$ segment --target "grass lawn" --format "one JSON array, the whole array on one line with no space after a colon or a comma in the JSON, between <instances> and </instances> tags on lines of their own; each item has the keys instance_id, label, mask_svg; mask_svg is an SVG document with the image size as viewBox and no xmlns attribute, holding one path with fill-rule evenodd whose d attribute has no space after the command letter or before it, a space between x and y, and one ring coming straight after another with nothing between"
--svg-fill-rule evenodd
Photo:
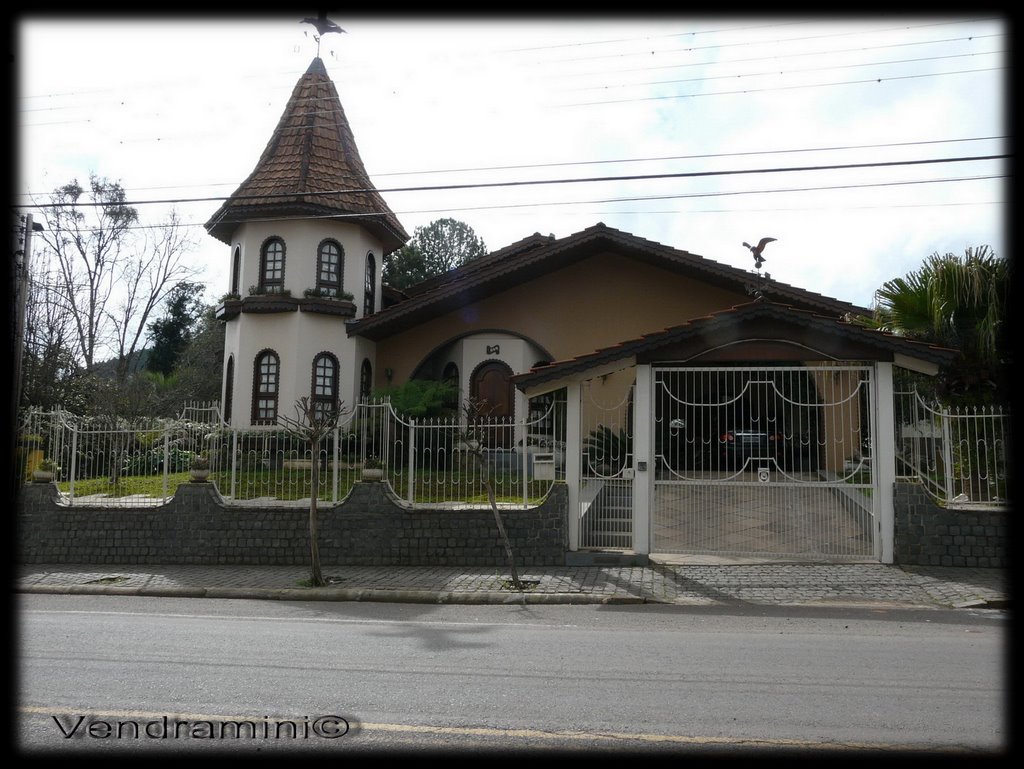
<instances>
[{"instance_id":1,"label":"grass lawn","mask_svg":"<svg viewBox=\"0 0 1024 769\"><path fill-rule=\"evenodd\" d=\"M266 470L249 470L236 473L234 493L230 498L234 501L268 497L283 501L293 501L310 498L311 490L309 472L304 470L284 470L271 473ZM417 474L415 486L415 503L455 502L488 505L487 491L477 476L465 477L455 473L446 475L425 472ZM77 479L74 485L74 495L78 497L102 494L114 498L138 495L159 498L164 497L164 475L121 476L112 484L109 478ZM494 479L497 503L522 503L522 483L513 477L499 476ZM550 488L551 481L531 481L528 486L529 504L539 504ZM231 495L231 478L229 473L211 472L209 478L224 496ZM338 500L345 498L358 476L355 472L342 472L338 478ZM178 485L189 482L189 472L170 473L167 478L167 495L172 496ZM328 472L320 481L320 500L331 501L333 479ZM405 475L392 475L389 479L397 493L404 498L407 493L408 479ZM70 493L70 482L64 481L57 484L61 492Z\"/></svg>"}]
</instances>

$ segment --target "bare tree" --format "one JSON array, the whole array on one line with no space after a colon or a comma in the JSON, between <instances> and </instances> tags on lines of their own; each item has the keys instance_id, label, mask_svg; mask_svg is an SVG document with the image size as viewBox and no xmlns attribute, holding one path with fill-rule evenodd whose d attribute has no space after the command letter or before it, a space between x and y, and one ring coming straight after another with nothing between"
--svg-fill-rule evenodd
<instances>
[{"instance_id":1,"label":"bare tree","mask_svg":"<svg viewBox=\"0 0 1024 769\"><path fill-rule=\"evenodd\" d=\"M157 230L155 236L144 238L134 257L127 260L119 282L123 290L114 311L105 312L115 333L119 382L127 377L129 361L145 340L149 322L156 309L175 287L198 275L198 270L186 264L185 257L195 244L187 236L176 213L172 211L168 220Z\"/></svg>"},{"instance_id":2,"label":"bare tree","mask_svg":"<svg viewBox=\"0 0 1024 769\"><path fill-rule=\"evenodd\" d=\"M524 592L524 586L519 577L512 547L499 510L497 506L492 476L492 467L485 456L489 432L484 423L487 413L481 401L469 397L464 404L463 409L464 424L459 428L459 438L463 449L468 452L473 459L479 471L488 496L488 500L505 550L513 587L520 592Z\"/></svg>"},{"instance_id":3,"label":"bare tree","mask_svg":"<svg viewBox=\"0 0 1024 769\"><path fill-rule=\"evenodd\" d=\"M128 374L128 363L143 341L146 326L154 310L177 283L196 276L199 270L186 264L184 258L193 245L173 212L167 222L157 228L155 238L137 235L138 211L126 202L125 192L119 183L91 175L87 190L75 180L53 191L47 203L41 206L46 219L46 228L40 235L54 257L57 287L53 295L72 322L75 352L88 371L93 368L100 350L109 347L118 357L118 374L121 381Z\"/></svg>"},{"instance_id":4,"label":"bare tree","mask_svg":"<svg viewBox=\"0 0 1024 769\"><path fill-rule=\"evenodd\" d=\"M320 587L327 584L322 574L318 546L318 524L319 460L321 442L337 427L341 407L331 410L318 408L306 395L295 401L295 418L278 415L278 422L287 432L305 443L311 451L311 494L309 514L309 527L311 563L310 582L312 587Z\"/></svg>"},{"instance_id":5,"label":"bare tree","mask_svg":"<svg viewBox=\"0 0 1024 769\"><path fill-rule=\"evenodd\" d=\"M41 250L32 261L27 289L22 357L22 403L50 410L61 405L84 412L83 394L85 377L79 368L75 342L75 329L71 315L67 310L68 302L48 251Z\"/></svg>"}]
</instances>

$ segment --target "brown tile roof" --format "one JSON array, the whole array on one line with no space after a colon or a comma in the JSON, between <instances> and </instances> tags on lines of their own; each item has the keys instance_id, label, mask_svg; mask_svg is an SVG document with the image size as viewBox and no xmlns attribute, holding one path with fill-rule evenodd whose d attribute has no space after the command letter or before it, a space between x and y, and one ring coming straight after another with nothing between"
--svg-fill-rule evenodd
<instances>
[{"instance_id":1,"label":"brown tile roof","mask_svg":"<svg viewBox=\"0 0 1024 769\"><path fill-rule=\"evenodd\" d=\"M709 346L718 342L709 341L732 334L743 326L757 328L769 321L787 323L799 327L803 334L860 344L880 352L893 353L939 365L949 363L958 353L954 350L909 339L891 333L864 327L852 322L779 303L759 299L691 320L677 326L648 334L569 359L554 362L511 377L516 386L522 389L577 375L598 367L644 355L649 357L658 350L692 340Z\"/></svg>"},{"instance_id":2,"label":"brown tile roof","mask_svg":"<svg viewBox=\"0 0 1024 769\"><path fill-rule=\"evenodd\" d=\"M386 254L400 247L410 238L401 224L372 184L362 162L336 89L320 58L315 58L296 85L280 120L253 171L206 224L207 232L228 244L235 228L243 222L263 217L292 217L343 214L375 233L383 241Z\"/></svg>"},{"instance_id":3,"label":"brown tile roof","mask_svg":"<svg viewBox=\"0 0 1024 769\"><path fill-rule=\"evenodd\" d=\"M599 223L572 235L558 239L536 234L490 254L471 261L445 274L404 289L408 299L351 325L348 330L350 335L361 335L373 339L380 339L434 317L594 254L609 251L628 256L726 288L743 291L756 279L752 273L685 251L676 249ZM794 305L832 314L871 315L869 309L766 278L763 289L765 295Z\"/></svg>"}]
</instances>

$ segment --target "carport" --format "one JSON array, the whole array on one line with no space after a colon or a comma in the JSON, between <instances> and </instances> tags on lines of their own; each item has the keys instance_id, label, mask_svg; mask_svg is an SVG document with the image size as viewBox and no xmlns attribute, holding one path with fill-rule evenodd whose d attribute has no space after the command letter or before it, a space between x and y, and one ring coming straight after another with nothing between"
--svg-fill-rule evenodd
<instances>
[{"instance_id":1,"label":"carport","mask_svg":"<svg viewBox=\"0 0 1024 769\"><path fill-rule=\"evenodd\" d=\"M571 360L556 362L513 378L528 397L566 389L566 482L569 490L569 550L601 550L641 554L714 554L838 561L870 559L892 563L894 457L893 366L933 375L956 353L833 318L760 299Z\"/></svg>"}]
</instances>

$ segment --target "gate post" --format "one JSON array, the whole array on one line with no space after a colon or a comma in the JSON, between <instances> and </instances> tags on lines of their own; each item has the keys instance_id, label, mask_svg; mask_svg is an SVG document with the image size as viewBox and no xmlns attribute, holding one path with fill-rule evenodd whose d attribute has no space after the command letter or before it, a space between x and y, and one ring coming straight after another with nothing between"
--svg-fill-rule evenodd
<instances>
[{"instance_id":1,"label":"gate post","mask_svg":"<svg viewBox=\"0 0 1024 769\"><path fill-rule=\"evenodd\" d=\"M653 444L653 429L652 367L648 364L637 364L634 389L633 430L633 464L634 474L632 486L633 544L633 551L638 554L650 554L651 488L655 470L651 448Z\"/></svg>"},{"instance_id":2,"label":"gate post","mask_svg":"<svg viewBox=\"0 0 1024 769\"><path fill-rule=\"evenodd\" d=\"M894 562L894 541L895 525L894 502L895 467L895 420L893 374L893 363L877 361L875 365L875 400L874 451L872 472L875 484L875 495L878 501L875 511L878 518L877 538L874 550L882 563L890 564Z\"/></svg>"},{"instance_id":3,"label":"gate post","mask_svg":"<svg viewBox=\"0 0 1024 769\"><path fill-rule=\"evenodd\" d=\"M568 495L568 539L570 551L578 551L579 545L580 495L581 473L581 384L577 382L567 383L565 479Z\"/></svg>"}]
</instances>

